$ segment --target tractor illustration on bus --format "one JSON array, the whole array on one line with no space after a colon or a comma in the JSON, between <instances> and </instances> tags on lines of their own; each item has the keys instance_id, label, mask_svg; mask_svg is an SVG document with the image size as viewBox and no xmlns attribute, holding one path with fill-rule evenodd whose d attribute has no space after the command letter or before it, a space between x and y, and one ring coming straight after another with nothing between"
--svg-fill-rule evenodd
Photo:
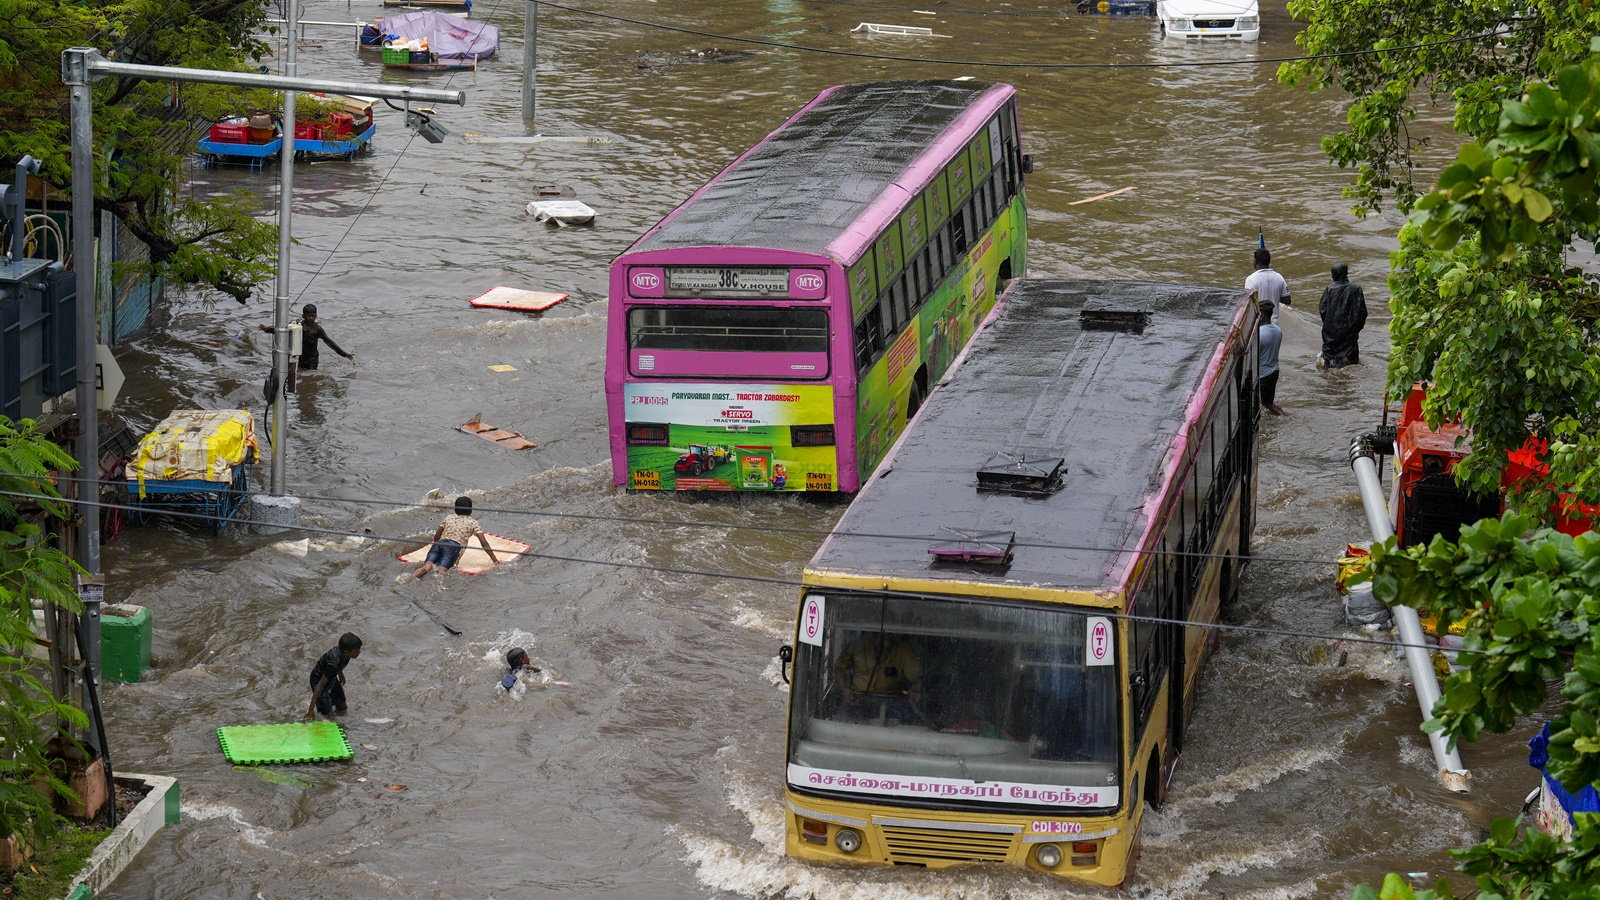
<instances>
[{"instance_id":1,"label":"tractor illustration on bus","mask_svg":"<svg viewBox=\"0 0 1600 900\"><path fill-rule=\"evenodd\" d=\"M710 445L692 444L686 453L680 455L674 464L674 473L681 475L696 476L713 471L720 466L729 461L731 454L730 448L719 445L714 446Z\"/></svg>"}]
</instances>

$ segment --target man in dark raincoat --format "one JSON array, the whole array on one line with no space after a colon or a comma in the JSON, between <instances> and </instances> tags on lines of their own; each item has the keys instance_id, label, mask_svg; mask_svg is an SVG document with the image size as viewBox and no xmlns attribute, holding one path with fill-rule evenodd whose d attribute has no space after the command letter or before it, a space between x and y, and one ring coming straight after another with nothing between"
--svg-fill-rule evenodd
<instances>
[{"instance_id":1,"label":"man in dark raincoat","mask_svg":"<svg viewBox=\"0 0 1600 900\"><path fill-rule=\"evenodd\" d=\"M1331 369L1359 363L1358 338L1368 316L1362 288L1348 280L1346 264L1340 263L1332 267L1332 282L1323 292L1319 306L1322 323L1322 351L1318 360L1319 366Z\"/></svg>"}]
</instances>

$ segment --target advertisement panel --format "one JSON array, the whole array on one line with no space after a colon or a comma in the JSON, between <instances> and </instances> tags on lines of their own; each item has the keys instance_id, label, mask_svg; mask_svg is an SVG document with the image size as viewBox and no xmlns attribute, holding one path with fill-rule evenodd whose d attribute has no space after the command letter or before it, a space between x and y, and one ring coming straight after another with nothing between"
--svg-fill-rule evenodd
<instances>
[{"instance_id":1,"label":"advertisement panel","mask_svg":"<svg viewBox=\"0 0 1600 900\"><path fill-rule=\"evenodd\" d=\"M928 299L888 351L861 378L858 384L857 459L860 473L871 473L906 425L906 400L918 368L926 366L926 384L935 385L993 307L997 285L990 273L998 271L1001 259L1020 255L1013 246L1023 233L1019 221L1023 214L1020 201L1002 213L997 221L949 276L947 282Z\"/></svg>"},{"instance_id":2,"label":"advertisement panel","mask_svg":"<svg viewBox=\"0 0 1600 900\"><path fill-rule=\"evenodd\" d=\"M764 384L741 385L690 383L631 383L624 386L626 423L666 425L667 445L628 446L629 487L640 490L833 491L837 484L837 459L835 446L792 446L791 425L829 425L834 421L833 388L827 385Z\"/></svg>"}]
</instances>

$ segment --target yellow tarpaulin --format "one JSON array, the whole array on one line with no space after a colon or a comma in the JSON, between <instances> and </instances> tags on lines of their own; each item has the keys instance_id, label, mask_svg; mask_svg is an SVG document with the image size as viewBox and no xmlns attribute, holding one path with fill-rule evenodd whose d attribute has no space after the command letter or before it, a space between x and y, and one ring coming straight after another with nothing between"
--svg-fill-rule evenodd
<instances>
[{"instance_id":1,"label":"yellow tarpaulin","mask_svg":"<svg viewBox=\"0 0 1600 900\"><path fill-rule=\"evenodd\" d=\"M251 414L245 410L179 410L173 412L141 440L132 464L139 487L139 497L144 499L146 478L163 481L198 480L216 482L232 482L234 467L244 462L249 454L259 452Z\"/></svg>"}]
</instances>

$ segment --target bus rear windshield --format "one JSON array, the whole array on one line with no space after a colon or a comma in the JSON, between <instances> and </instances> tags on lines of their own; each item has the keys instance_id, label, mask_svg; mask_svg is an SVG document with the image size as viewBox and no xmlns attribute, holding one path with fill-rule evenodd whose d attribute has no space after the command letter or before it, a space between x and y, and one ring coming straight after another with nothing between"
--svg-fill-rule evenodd
<instances>
[{"instance_id":1,"label":"bus rear windshield","mask_svg":"<svg viewBox=\"0 0 1600 900\"><path fill-rule=\"evenodd\" d=\"M825 353L828 349L828 323L826 311L817 309L705 306L673 307L650 306L631 309L628 321L629 348L658 350L811 353Z\"/></svg>"},{"instance_id":2,"label":"bus rear windshield","mask_svg":"<svg viewBox=\"0 0 1600 900\"><path fill-rule=\"evenodd\" d=\"M958 600L817 591L824 601L821 646L801 643L796 655L791 712L790 771L806 773L800 786L827 785L823 790L861 792L855 785L935 785L927 792L889 789L900 796L950 800L952 805L1021 803L1062 807L1115 805L1119 780L1118 697L1116 665L1087 666L1085 652L1089 620L1082 611Z\"/></svg>"}]
</instances>

